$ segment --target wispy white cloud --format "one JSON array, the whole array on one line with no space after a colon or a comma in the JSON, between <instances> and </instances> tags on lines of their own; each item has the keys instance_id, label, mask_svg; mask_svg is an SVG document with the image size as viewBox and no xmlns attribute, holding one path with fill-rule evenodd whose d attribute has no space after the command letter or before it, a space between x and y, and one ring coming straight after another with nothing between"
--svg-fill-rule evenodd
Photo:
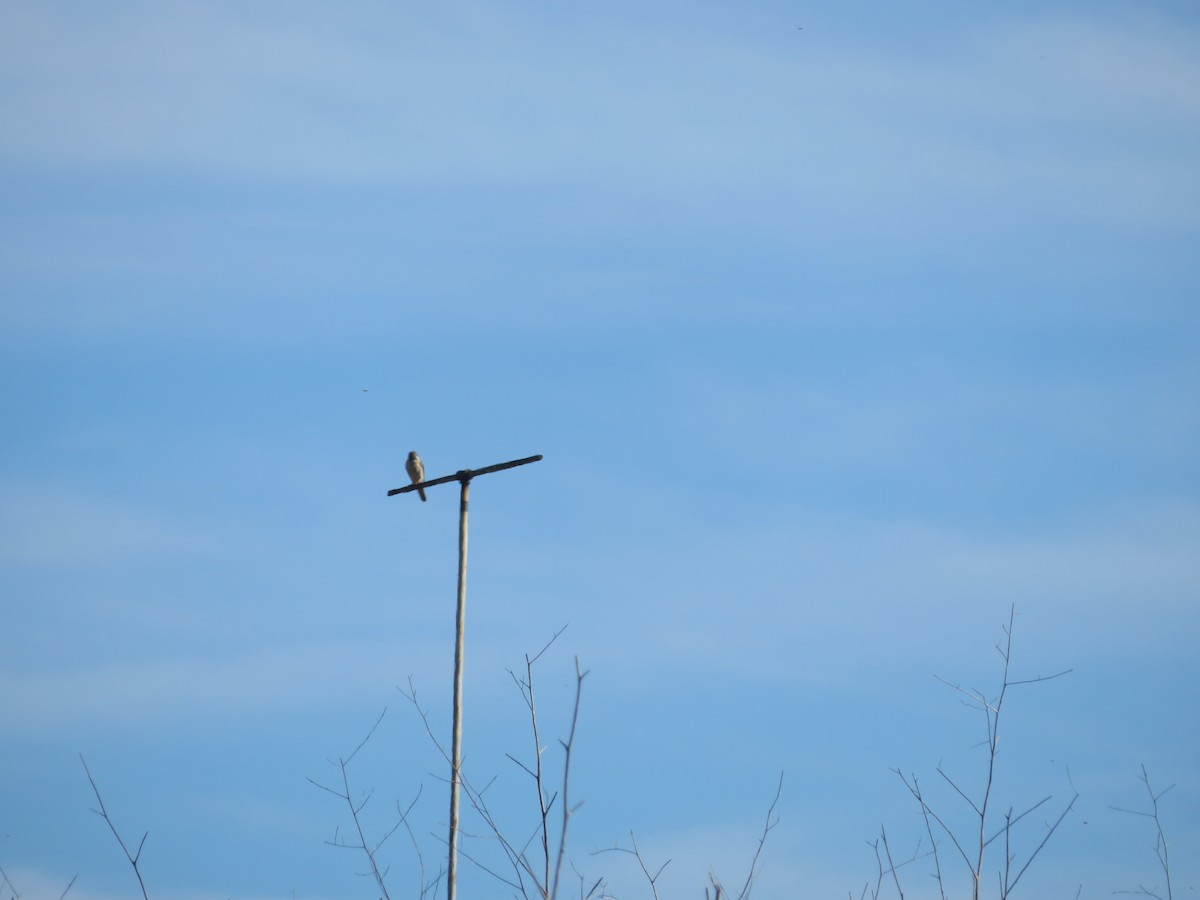
<instances>
[{"instance_id":1,"label":"wispy white cloud","mask_svg":"<svg viewBox=\"0 0 1200 900\"><path fill-rule=\"evenodd\" d=\"M84 872L72 871L55 872L29 867L6 867L5 871L9 875L14 889L21 892L16 897L39 898L60 897L64 895L72 900L126 900L130 895L129 884L120 889L97 888L94 868ZM151 877L149 886L154 896L167 900L278 900L278 898L263 894L208 891L158 889ZM135 891L137 887L133 872L120 856L115 840L112 845L114 859L119 860L123 872ZM306 893L306 898L317 900Z\"/></svg>"},{"instance_id":2,"label":"wispy white cloud","mask_svg":"<svg viewBox=\"0 0 1200 900\"><path fill-rule=\"evenodd\" d=\"M983 34L961 34L932 54L906 56L806 36L793 44L748 44L744 35L664 32L666 25L645 21L634 34L614 23L535 22L486 3L417 15L379 8L373 26L307 9L269 18L241 7L174 3L79 15L63 6L9 8L4 69L9 127L1 151L14 163L175 166L290 177L420 184L585 182L672 193L683 207L706 201L678 194L701 181L716 193L763 189L839 217L908 203L910 216L969 197L1002 199L1016 187L1042 203L1078 204L1187 215L1173 195L1198 189L1190 161L1197 144L1198 33L1183 24L1150 19L1018 19Z\"/></svg>"},{"instance_id":3,"label":"wispy white cloud","mask_svg":"<svg viewBox=\"0 0 1200 900\"><path fill-rule=\"evenodd\" d=\"M1140 356L1107 349L1073 358L1065 354L1026 350L1018 337L1008 347L979 344L991 361L970 358L970 343L958 348L953 340L929 340L927 348L855 347L852 337L839 338L837 359L801 326L796 329L798 363L789 359L778 371L729 371L701 362L685 368L690 389L679 388L675 427L716 454L736 458L748 473L785 463L789 480L853 469L859 476L879 471L916 472L938 465L943 475L972 472L979 483L1010 478L1019 471L1039 481L1056 473L1069 476L1090 465L1115 466L1118 459L1143 458L1171 466L1183 460L1200 434L1200 421L1184 413L1177 387L1195 378L1195 365L1180 350ZM1125 310L1091 310L1091 322L1113 333L1127 320ZM1040 315L1032 297L1024 310L1015 299L1007 311L1013 319ZM811 345L817 358L805 359ZM946 317L963 315L946 309Z\"/></svg>"},{"instance_id":4,"label":"wispy white cloud","mask_svg":"<svg viewBox=\"0 0 1200 900\"><path fill-rule=\"evenodd\" d=\"M677 34L677 23L527 19L510 8L481 3L421 12L381 6L365 21L306 8L276 16L235 5L168 4L93 11L87 18L61 5L8 7L0 34L0 110L13 125L0 136L0 157L23 172L112 178L116 201L99 213L72 190L13 215L4 240L17 287L3 316L13 330L138 333L172 330L277 341L400 327L441 308L438 298L470 294L473 319L524 331L588 319L624 326L651 316L759 306L884 311L913 305L878 293L890 273L926 284L930 272L992 290L1023 280L1107 285L1103 274L1128 258L1112 248L1195 222L1200 203L1200 130L1192 86L1200 83L1195 26L1148 17L1002 18L983 31L956 30L918 51L854 41L850 28L783 41L696 28ZM864 300L835 285L865 268L874 278ZM156 181L126 206L127 188L150 174ZM229 192L214 211L205 198L213 181ZM530 264L540 268L536 285L522 274ZM1105 250L1088 240L1108 228Z\"/></svg>"},{"instance_id":5,"label":"wispy white cloud","mask_svg":"<svg viewBox=\"0 0 1200 900\"><path fill-rule=\"evenodd\" d=\"M10 483L0 486L0 560L9 563L47 565L73 564L112 559L194 555L212 548L211 539L188 523L163 514L161 510L142 508L91 493L41 485Z\"/></svg>"},{"instance_id":6,"label":"wispy white cloud","mask_svg":"<svg viewBox=\"0 0 1200 900\"><path fill-rule=\"evenodd\" d=\"M1092 510L1092 517L1015 533L988 533L942 524L874 516L869 520L809 518L774 529L749 528L692 536L678 556L660 549L644 555L631 548L613 552L624 560L620 574L599 576L598 592L610 598L601 616L579 611L587 656L602 657L633 684L662 677L662 672L719 671L772 682L849 683L867 667L906 665L917 654L937 654L948 667L979 659L978 646L963 637L974 634L984 647L994 640L1011 604L1021 613L1023 638L1045 654L1046 665L1157 646L1164 655L1180 656L1200 587L1194 549L1200 538L1200 512L1186 503ZM648 608L644 597L666 598Z\"/></svg>"},{"instance_id":7,"label":"wispy white cloud","mask_svg":"<svg viewBox=\"0 0 1200 900\"><path fill-rule=\"evenodd\" d=\"M49 733L72 729L148 727L158 731L174 721L207 719L224 721L241 716L344 703L364 685L384 692L403 681L405 671L440 671L445 665L445 648L371 640L330 640L300 644L262 646L240 654L173 656L151 654L124 662L64 667L49 673L0 672L0 715L10 732Z\"/></svg>"}]
</instances>

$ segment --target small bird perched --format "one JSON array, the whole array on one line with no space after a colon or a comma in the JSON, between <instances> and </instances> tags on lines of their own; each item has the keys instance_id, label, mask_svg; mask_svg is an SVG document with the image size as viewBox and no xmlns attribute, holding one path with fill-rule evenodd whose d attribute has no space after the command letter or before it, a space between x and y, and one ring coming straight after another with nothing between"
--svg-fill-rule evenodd
<instances>
[{"instance_id":1,"label":"small bird perched","mask_svg":"<svg viewBox=\"0 0 1200 900\"><path fill-rule=\"evenodd\" d=\"M416 451L410 451L407 458L406 465L406 470L411 480L415 484L425 480L423 464ZM424 489L418 488L419 495L422 502L426 501Z\"/></svg>"}]
</instances>

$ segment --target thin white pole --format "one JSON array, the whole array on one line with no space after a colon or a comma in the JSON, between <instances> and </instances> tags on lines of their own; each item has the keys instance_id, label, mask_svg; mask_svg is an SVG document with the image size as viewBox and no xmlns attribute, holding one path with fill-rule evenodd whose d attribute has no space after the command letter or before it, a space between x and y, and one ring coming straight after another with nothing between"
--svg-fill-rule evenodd
<instances>
[{"instance_id":1,"label":"thin white pole","mask_svg":"<svg viewBox=\"0 0 1200 900\"><path fill-rule=\"evenodd\" d=\"M459 559L453 706L449 840L449 854L447 870L447 900L456 900L461 772L462 702L465 632L467 548L469 484L474 477L539 461L543 458L541 454L486 467L477 470L463 469L452 475L423 481L387 491L388 497L457 480L461 487L459 534Z\"/></svg>"},{"instance_id":2,"label":"thin white pole","mask_svg":"<svg viewBox=\"0 0 1200 900\"><path fill-rule=\"evenodd\" d=\"M468 536L468 509L470 477L461 478L461 489L459 535L459 559L456 628L455 662L453 696L452 764L450 799L449 850L447 878L448 900L455 900L456 894L461 768L462 702L463 673L465 642L466 588Z\"/></svg>"}]
</instances>

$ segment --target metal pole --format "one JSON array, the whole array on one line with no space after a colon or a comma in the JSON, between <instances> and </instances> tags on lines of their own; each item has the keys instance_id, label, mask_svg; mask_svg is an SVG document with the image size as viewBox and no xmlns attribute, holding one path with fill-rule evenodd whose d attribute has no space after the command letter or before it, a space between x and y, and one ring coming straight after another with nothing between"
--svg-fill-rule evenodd
<instances>
[{"instance_id":1,"label":"metal pole","mask_svg":"<svg viewBox=\"0 0 1200 900\"><path fill-rule=\"evenodd\" d=\"M455 900L456 894L461 753L462 719L462 695L465 636L467 553L468 545L468 510L470 475L460 479L461 489L459 535L459 559L456 628L455 662L453 696L452 757L452 774L450 792L449 855L447 878L448 900Z\"/></svg>"},{"instance_id":2,"label":"metal pole","mask_svg":"<svg viewBox=\"0 0 1200 900\"><path fill-rule=\"evenodd\" d=\"M454 683L453 692L453 715L451 761L452 767L449 836L449 856L447 870L447 900L456 900L457 867L461 773L462 699L465 628L468 516L469 484L474 477L540 461L543 457L539 455L497 464L474 470L468 469L461 470L452 475L418 482L387 491L389 497L458 480L461 486L459 535L459 560Z\"/></svg>"}]
</instances>

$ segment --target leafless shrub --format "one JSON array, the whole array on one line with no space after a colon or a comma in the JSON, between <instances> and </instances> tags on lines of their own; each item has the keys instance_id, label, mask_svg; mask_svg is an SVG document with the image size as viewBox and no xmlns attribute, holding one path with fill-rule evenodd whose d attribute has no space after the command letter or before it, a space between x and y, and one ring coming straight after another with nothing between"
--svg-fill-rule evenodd
<instances>
[{"instance_id":1,"label":"leafless shrub","mask_svg":"<svg viewBox=\"0 0 1200 900\"><path fill-rule=\"evenodd\" d=\"M341 790L329 787L313 779L307 779L310 783L344 801L347 805L357 838L353 844L341 836L340 829L336 829L333 837L327 844L335 847L362 851L367 857L372 875L382 895L383 900L391 900L386 880L387 868L381 869L378 854L384 843L402 826L406 829L417 855L419 870L418 897L423 899L435 890L443 875L441 869L432 882L427 881L423 856L409 823L409 817L421 794L421 789L407 807L402 810L397 802L398 819L374 844L368 844L360 815L372 796L371 790L362 795L359 801L355 802L348 775L348 765L369 741L386 713L386 708L364 738L349 756L330 763L339 769L342 785Z\"/></svg>"},{"instance_id":2,"label":"leafless shrub","mask_svg":"<svg viewBox=\"0 0 1200 900\"><path fill-rule=\"evenodd\" d=\"M997 873L998 898L1007 900L1072 808L1079 795L1067 774L1072 796L1053 821L1044 822L1045 830L1041 840L1022 862L1018 859L1010 844L1014 826L1053 798L1047 795L1016 814L1011 806L1002 814L1003 822L997 826L993 814L995 782L998 762L999 730L1005 701L1011 687L1049 681L1068 674L1072 669L1025 679L1011 678L1014 613L1014 607L1004 631L1006 638L995 646L1003 662L1000 689L993 700L977 689L968 689L938 677L940 681L962 695L964 704L983 713L986 732L986 768L982 785L974 797L940 766L936 771L970 809L977 824L970 835L956 831L928 801L915 774L906 776L898 769L893 770L919 805L930 847L922 853L919 844L912 857L898 863L893 860L885 831L881 827L881 838L887 862L886 869L879 853L879 841L874 843L879 872L874 888L868 883L861 896L879 900L885 875L890 875L898 897L904 898L899 869L919 859L931 858L940 896L945 900L947 893L948 862L943 857L946 853L961 860L969 875L972 900L980 900L987 850L1002 836L1004 840L1003 857Z\"/></svg>"},{"instance_id":3,"label":"leafless shrub","mask_svg":"<svg viewBox=\"0 0 1200 900\"><path fill-rule=\"evenodd\" d=\"M507 757L530 777L535 797L536 825L524 840L513 837L501 824L489 805L486 795L495 779L478 789L465 772L460 772L460 784L470 806L483 823L487 837L498 845L507 863L508 872L501 871L461 848L459 852L477 867L523 897L553 900L559 896L564 871L569 862L567 856L567 836L571 817L581 804L571 805L568 800L571 766L580 711L583 681L587 674L575 659L576 679L572 715L567 737L558 741L564 753L560 788L554 791L543 757L546 748L542 743L534 679L535 665L562 633L560 628L537 654L526 656L523 676L509 673L527 708L534 747L533 758L526 763L509 753ZM427 709L422 707L410 679L408 690L401 693L412 703L423 723L427 736L447 763L451 757L433 732ZM581 897L590 897L603 887L601 878L585 893L581 884Z\"/></svg>"},{"instance_id":4,"label":"leafless shrub","mask_svg":"<svg viewBox=\"0 0 1200 900\"><path fill-rule=\"evenodd\" d=\"M759 868L759 861L769 833L778 825L779 820L774 811L782 795L783 773L780 773L775 793L766 813L763 827L745 880L736 896L726 889L714 870L709 873L709 887L704 888L706 900L749 900ZM634 856L647 882L654 900L659 900L657 881L672 859L668 859L652 872L637 843L636 835L630 832L631 847L616 846L590 851L594 855L604 853L624 853Z\"/></svg>"}]
</instances>

